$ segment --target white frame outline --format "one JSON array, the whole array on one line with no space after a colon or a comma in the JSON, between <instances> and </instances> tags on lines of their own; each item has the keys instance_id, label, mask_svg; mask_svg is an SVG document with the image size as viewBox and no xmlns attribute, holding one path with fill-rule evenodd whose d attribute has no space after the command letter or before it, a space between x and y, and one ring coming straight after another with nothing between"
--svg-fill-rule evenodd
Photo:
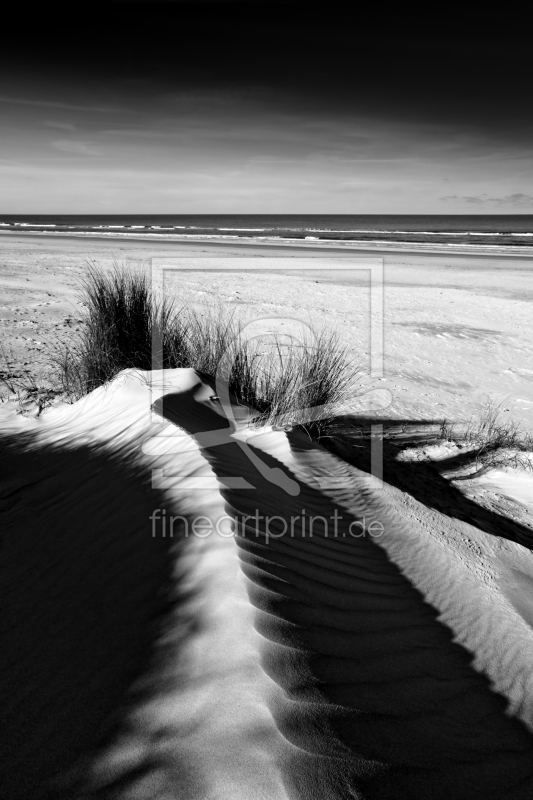
<instances>
[{"instance_id":1,"label":"white frame outline","mask_svg":"<svg viewBox=\"0 0 533 800\"><path fill-rule=\"evenodd\" d=\"M346 270L368 270L370 274L370 338L369 357L371 378L384 378L384 258L335 256L329 253L321 257L316 255L274 255L269 253L266 258L260 257L260 271L300 271L305 268L298 266L298 261L316 259L317 265L306 263L305 270L314 270L324 272L323 258L329 261L337 259L340 263L333 268L337 271ZM249 262L259 257L255 257L195 256L154 257L150 260L152 288L158 287L164 292L164 274L169 271L254 272ZM368 481L374 489L383 489L383 424L372 424L371 429L371 463ZM152 371L162 369L162 341L158 330L154 327L152 338ZM180 481L178 475L170 479L163 475L163 470L155 469L152 480L154 488L169 488L167 480ZM152 423L161 424L161 417L151 407ZM199 265L198 261L205 261L215 265L203 267ZM286 261L284 265L264 263L268 261ZM196 478L199 487L203 488L203 481ZM350 266L341 266L346 261L350 262ZM153 385L151 381L150 388L153 396ZM337 478L334 486L340 486ZM212 484L212 478L205 479ZM327 479L323 482L326 489ZM188 488L196 488L194 484Z\"/></svg>"}]
</instances>

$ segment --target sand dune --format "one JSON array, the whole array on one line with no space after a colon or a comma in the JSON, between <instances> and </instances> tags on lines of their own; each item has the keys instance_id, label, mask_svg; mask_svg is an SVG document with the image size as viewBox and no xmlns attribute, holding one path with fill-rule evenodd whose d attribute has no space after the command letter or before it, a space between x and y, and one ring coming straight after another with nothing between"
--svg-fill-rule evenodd
<instances>
[{"instance_id":1,"label":"sand dune","mask_svg":"<svg viewBox=\"0 0 533 800\"><path fill-rule=\"evenodd\" d=\"M257 609L256 626L269 644L264 646L264 666L284 691L271 710L279 727L289 741L308 752L321 752L322 737L310 732L307 717L316 715L315 703L320 705L320 716L353 752L358 762L356 786L361 786L366 796L488 797L504 792L513 797L513 787L529 776L532 740L526 728L505 716L506 700L491 689L489 681L472 668L472 654L453 641L454 632L437 619L438 610L432 607L372 537L351 538L350 525L365 516L368 524L382 517L394 538L405 538L404 527L373 499L361 480L353 472L336 499L313 489L312 480L321 474L348 475L350 469L316 446L309 445L302 434L290 434L291 456L285 469L301 488L298 497L272 492L271 484L253 467L237 443L202 449L218 476L245 475L256 489L245 493L222 489L228 508L238 521L260 508L262 515L302 518L302 508L308 516L332 518L336 510L343 518L338 527L338 538L328 538L317 531L310 540L299 523L293 536L284 535L281 521L277 535L267 537L265 527L244 522L237 538L243 570L251 582L250 599ZM166 418L177 420L193 434L202 426L220 426L218 415L200 413L192 392L165 396L159 403ZM275 460L276 450L284 452L283 433L270 433L255 437L253 446L271 469L282 466L283 460ZM448 590L462 590L462 604L471 599L448 567ZM488 633L506 634L505 628Z\"/></svg>"},{"instance_id":2,"label":"sand dune","mask_svg":"<svg viewBox=\"0 0 533 800\"><path fill-rule=\"evenodd\" d=\"M8 708L3 781L5 797L246 798L305 800L309 798L527 798L533 790L533 686L530 671L533 635L509 572L520 567L522 589L533 576L530 551L428 510L397 490L376 491L363 474L296 432L264 430L251 435L240 420L229 422L209 380L190 370L174 370L165 377L128 371L75 405L50 410L37 420L8 421L3 436L10 459L2 458L2 521L5 532L1 564L6 600L0 647L8 655L3 705ZM234 520L237 535L184 536L199 515L212 521ZM154 526L153 509L180 516L173 539ZM154 394L146 382L154 377Z\"/></svg>"}]
</instances>

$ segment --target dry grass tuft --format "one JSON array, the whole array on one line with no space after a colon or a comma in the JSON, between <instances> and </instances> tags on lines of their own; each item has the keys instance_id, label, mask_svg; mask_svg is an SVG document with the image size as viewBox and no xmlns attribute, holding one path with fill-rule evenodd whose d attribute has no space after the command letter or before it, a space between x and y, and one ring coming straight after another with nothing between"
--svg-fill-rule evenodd
<instances>
[{"instance_id":1,"label":"dry grass tuft","mask_svg":"<svg viewBox=\"0 0 533 800\"><path fill-rule=\"evenodd\" d=\"M87 311L82 331L70 344L57 352L55 362L63 391L74 400L112 379L122 370L128 368L142 369L190 367L225 382L238 401L249 404L259 411L252 424L285 427L301 426L312 436L319 436L345 403L356 391L358 372L335 333L323 330L300 341L287 344L274 336L268 343L247 340L242 334L241 325L224 306L213 306L203 314L184 308L178 310L174 299L157 297L146 274L115 266L114 271L106 272L91 266L82 286L82 301ZM158 341L158 364L154 363L153 341Z\"/></svg>"},{"instance_id":2,"label":"dry grass tuft","mask_svg":"<svg viewBox=\"0 0 533 800\"><path fill-rule=\"evenodd\" d=\"M481 405L479 411L465 423L451 423L445 419L441 425L440 438L464 444L472 448L472 460L483 473L490 468L503 467L515 467L533 471L533 460L527 455L533 453L533 436L519 423L514 420L505 418L502 410L505 400L498 403L488 397Z\"/></svg>"}]
</instances>

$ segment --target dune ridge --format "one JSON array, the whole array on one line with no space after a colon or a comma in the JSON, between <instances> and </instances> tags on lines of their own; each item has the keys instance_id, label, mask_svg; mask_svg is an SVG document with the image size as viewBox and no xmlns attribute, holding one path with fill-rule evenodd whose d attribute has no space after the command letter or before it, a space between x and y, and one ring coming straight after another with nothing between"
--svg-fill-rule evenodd
<instances>
[{"instance_id":1,"label":"dune ridge","mask_svg":"<svg viewBox=\"0 0 533 800\"><path fill-rule=\"evenodd\" d=\"M470 531L470 546L460 538L472 527L461 523L456 531L437 511L428 516L396 490L377 493L365 475L308 440L303 433L263 430L252 436L240 423L229 422L209 380L191 370L174 370L165 376L129 370L73 406L51 409L38 419L10 419L2 432L10 460L3 459L2 490L3 547L0 556L2 576L14 570L5 590L6 609L0 644L10 657L3 685L11 711L7 718L3 787L12 798L145 798L299 800L305 798L527 798L533 789L532 630L502 593L501 576L520 559L527 575L529 552L517 544ZM237 536L184 537L183 526L198 516L235 519ZM173 539L153 529L153 510L182 515ZM302 509L308 517L340 518L336 537L302 527ZM268 479L269 470L280 470L299 492L288 493ZM294 519L293 535L280 535L287 519ZM369 535L373 521L384 524L381 536ZM230 479L244 478L251 488L243 488ZM220 432L210 447L209 433ZM268 529L259 520L272 517Z\"/></svg>"}]
</instances>

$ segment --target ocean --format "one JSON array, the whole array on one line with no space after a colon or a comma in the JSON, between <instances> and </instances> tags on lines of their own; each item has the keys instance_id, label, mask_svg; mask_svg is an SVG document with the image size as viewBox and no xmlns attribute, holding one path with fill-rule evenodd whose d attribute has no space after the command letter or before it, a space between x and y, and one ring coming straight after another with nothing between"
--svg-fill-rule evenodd
<instances>
[{"instance_id":1,"label":"ocean","mask_svg":"<svg viewBox=\"0 0 533 800\"><path fill-rule=\"evenodd\" d=\"M533 246L533 215L194 215L0 215L0 231L39 232L127 237L164 237L173 239L213 237L228 239L297 240L365 243L371 245L391 243L416 246L461 247L502 250L517 252L522 248Z\"/></svg>"}]
</instances>

